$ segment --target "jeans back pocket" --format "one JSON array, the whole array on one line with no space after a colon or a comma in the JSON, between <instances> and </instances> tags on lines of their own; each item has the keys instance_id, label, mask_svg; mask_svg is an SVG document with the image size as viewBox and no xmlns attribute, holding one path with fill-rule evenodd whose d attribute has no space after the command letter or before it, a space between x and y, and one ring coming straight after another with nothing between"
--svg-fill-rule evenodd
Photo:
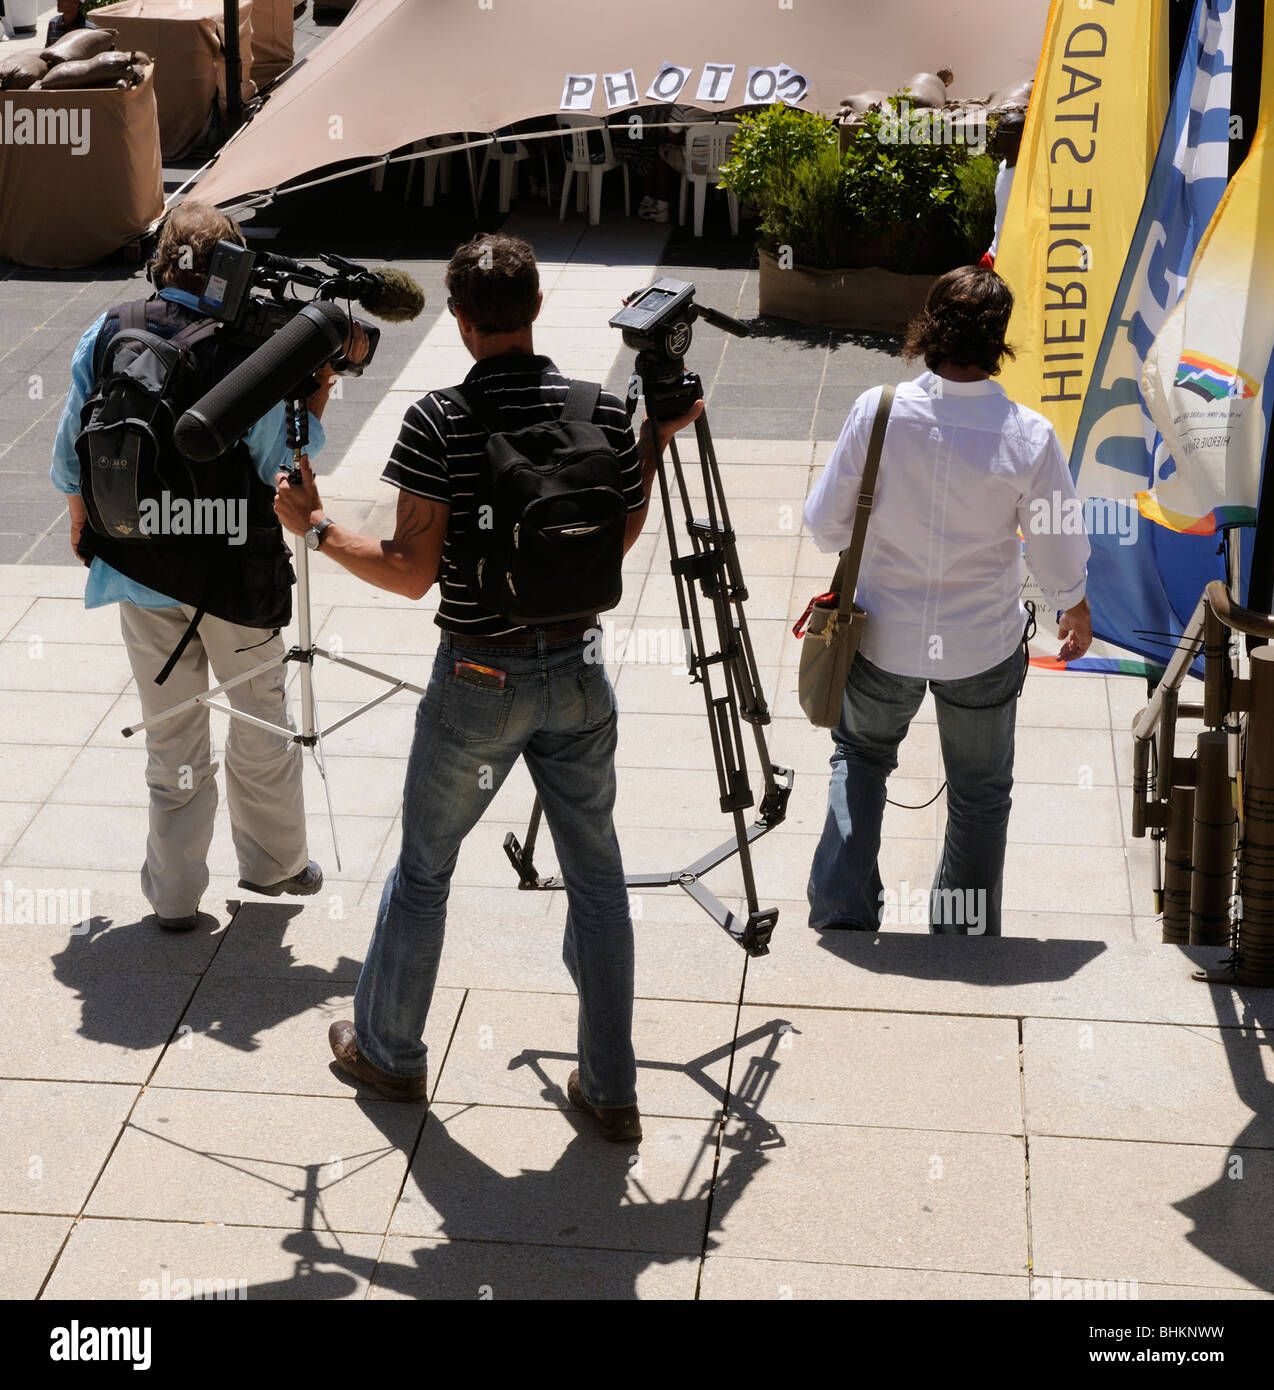
<instances>
[{"instance_id":1,"label":"jeans back pocket","mask_svg":"<svg viewBox=\"0 0 1274 1390\"><path fill-rule=\"evenodd\" d=\"M443 724L467 743L498 739L504 733L514 696L514 689L507 685L503 688L481 684L454 673L448 673L444 679L440 718Z\"/></svg>"}]
</instances>

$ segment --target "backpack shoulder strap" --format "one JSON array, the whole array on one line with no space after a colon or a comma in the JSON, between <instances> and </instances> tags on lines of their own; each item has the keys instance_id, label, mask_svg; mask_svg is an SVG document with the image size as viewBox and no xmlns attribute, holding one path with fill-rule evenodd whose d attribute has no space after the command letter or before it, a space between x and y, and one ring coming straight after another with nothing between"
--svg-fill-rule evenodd
<instances>
[{"instance_id":1,"label":"backpack shoulder strap","mask_svg":"<svg viewBox=\"0 0 1274 1390\"><path fill-rule=\"evenodd\" d=\"M128 330L135 331L140 330L144 331L146 327L145 312L146 301L135 301L126 302L118 306L117 313L120 332Z\"/></svg>"},{"instance_id":2,"label":"backpack shoulder strap","mask_svg":"<svg viewBox=\"0 0 1274 1390\"><path fill-rule=\"evenodd\" d=\"M498 415L493 409L488 397L482 392L470 386L467 394L464 388L458 387L436 390L433 394L450 402L463 414L475 420L490 433L497 433L500 429Z\"/></svg>"},{"instance_id":3,"label":"backpack shoulder strap","mask_svg":"<svg viewBox=\"0 0 1274 1390\"><path fill-rule=\"evenodd\" d=\"M221 326L219 322L211 318L204 317L195 320L177 332L168 341L178 348L191 348L200 342L216 334Z\"/></svg>"},{"instance_id":4,"label":"backpack shoulder strap","mask_svg":"<svg viewBox=\"0 0 1274 1390\"><path fill-rule=\"evenodd\" d=\"M576 380L570 380L561 418L564 421L588 422L592 420L597 408L601 389L599 383Z\"/></svg>"}]
</instances>

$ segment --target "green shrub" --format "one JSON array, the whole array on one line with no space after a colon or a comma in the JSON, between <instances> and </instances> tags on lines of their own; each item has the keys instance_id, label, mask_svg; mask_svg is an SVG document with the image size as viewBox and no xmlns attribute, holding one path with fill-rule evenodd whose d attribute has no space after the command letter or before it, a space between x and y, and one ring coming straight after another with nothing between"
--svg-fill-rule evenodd
<instances>
[{"instance_id":1,"label":"green shrub","mask_svg":"<svg viewBox=\"0 0 1274 1390\"><path fill-rule=\"evenodd\" d=\"M839 128L829 119L779 104L759 114L742 116L731 159L722 168L722 185L758 208L760 245L773 254L788 245L797 264L826 268L878 265L905 272L937 272L969 260L984 219L985 171L963 172L975 161L966 147L956 144L898 142L889 138L891 131L880 112L869 113L847 132L843 153ZM976 255L990 242L989 233Z\"/></svg>"}]
</instances>

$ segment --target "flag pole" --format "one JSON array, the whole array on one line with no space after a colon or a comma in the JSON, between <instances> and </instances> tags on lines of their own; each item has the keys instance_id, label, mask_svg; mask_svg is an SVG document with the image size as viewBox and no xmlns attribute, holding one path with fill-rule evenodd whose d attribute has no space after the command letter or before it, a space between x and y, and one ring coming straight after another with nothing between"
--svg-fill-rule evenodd
<instances>
[{"instance_id":1,"label":"flag pole","mask_svg":"<svg viewBox=\"0 0 1274 1390\"><path fill-rule=\"evenodd\" d=\"M1263 79L1262 62L1266 0L1237 0L1232 112L1241 122L1239 138L1231 140L1229 173L1232 179L1248 154L1260 117L1260 99ZM1245 598L1240 594L1241 580L1233 579L1232 591L1248 608L1267 614L1274 611L1274 432L1273 428L1268 439L1261 480L1255 532L1253 536L1249 588ZM1260 639L1248 637L1248 649L1261 645Z\"/></svg>"}]
</instances>

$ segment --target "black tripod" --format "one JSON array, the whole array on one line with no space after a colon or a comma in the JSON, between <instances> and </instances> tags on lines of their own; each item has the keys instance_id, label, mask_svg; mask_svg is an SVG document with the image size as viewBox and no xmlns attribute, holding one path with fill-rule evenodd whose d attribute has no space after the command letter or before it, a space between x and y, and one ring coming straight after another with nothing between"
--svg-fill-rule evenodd
<instances>
[{"instance_id":1,"label":"black tripod","mask_svg":"<svg viewBox=\"0 0 1274 1390\"><path fill-rule=\"evenodd\" d=\"M670 468L660 456L657 473L690 679L702 686L718 781L720 809L734 818L734 837L684 868L626 877L630 888L682 887L751 956L765 955L778 911L759 908L751 855L751 844L783 821L793 781L792 770L771 763L764 731L771 717L759 684L757 665L743 607L747 595L706 412L695 423L707 516L696 516L675 438L669 445ZM639 351L627 401L631 417L640 383L648 413L657 420L684 415L703 394L699 376L685 370L684 360L698 316L738 337L748 334L745 324L693 301L694 286L683 282L660 280L611 321ZM532 861L543 810L537 797L523 844L510 832L504 846L524 889L563 889L565 885L558 876L540 877ZM743 922L702 883L702 876L738 854L749 911ZM764 787L757 819L749 825L744 813L756 803L749 778L743 728L752 725ZM680 552L673 497L680 499L689 548ZM706 632L699 597L709 605L715 628ZM721 691L714 685L714 667L719 669Z\"/></svg>"}]
</instances>

